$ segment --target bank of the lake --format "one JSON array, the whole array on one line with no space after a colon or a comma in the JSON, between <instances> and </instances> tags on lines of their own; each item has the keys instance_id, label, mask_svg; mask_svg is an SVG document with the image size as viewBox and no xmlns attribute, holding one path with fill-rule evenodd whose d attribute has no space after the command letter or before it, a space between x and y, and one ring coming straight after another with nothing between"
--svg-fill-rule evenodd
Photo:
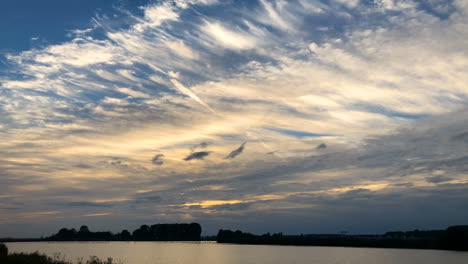
<instances>
[{"instance_id":1,"label":"bank of the lake","mask_svg":"<svg viewBox=\"0 0 468 264\"><path fill-rule=\"evenodd\" d=\"M80 258L75 261L70 260L66 260L65 257L60 255L60 253L57 253L52 256L47 255L39 252L40 251L30 252L9 252L8 247L4 244L0 243L0 264L75 264L73 263L82 264L114 264L113 260L110 256L107 259L103 260L95 256L91 256L86 261L84 258Z\"/></svg>"}]
</instances>

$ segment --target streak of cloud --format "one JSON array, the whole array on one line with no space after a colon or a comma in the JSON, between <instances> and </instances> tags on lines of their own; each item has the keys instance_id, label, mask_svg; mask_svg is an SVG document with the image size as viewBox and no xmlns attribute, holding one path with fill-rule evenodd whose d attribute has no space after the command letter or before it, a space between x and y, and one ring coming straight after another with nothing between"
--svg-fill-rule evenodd
<instances>
[{"instance_id":1,"label":"streak of cloud","mask_svg":"<svg viewBox=\"0 0 468 264\"><path fill-rule=\"evenodd\" d=\"M203 106L207 109L211 111L212 113L216 113L210 106L203 101L188 88L183 85L178 81L174 79L170 79L171 83L182 93L191 98Z\"/></svg>"},{"instance_id":2,"label":"streak of cloud","mask_svg":"<svg viewBox=\"0 0 468 264\"><path fill-rule=\"evenodd\" d=\"M201 151L199 152L194 152L189 155L183 159L186 161L195 160L202 160L210 154L210 152L208 151Z\"/></svg>"},{"instance_id":3,"label":"streak of cloud","mask_svg":"<svg viewBox=\"0 0 468 264\"><path fill-rule=\"evenodd\" d=\"M233 150L230 154L225 157L225 159L233 159L242 153L244 150L246 142L245 142L241 144L237 149Z\"/></svg>"},{"instance_id":4,"label":"streak of cloud","mask_svg":"<svg viewBox=\"0 0 468 264\"><path fill-rule=\"evenodd\" d=\"M206 142L202 142L198 144L191 147L192 152L196 150L198 148L203 148L201 149L208 147L209 144Z\"/></svg>"}]
</instances>

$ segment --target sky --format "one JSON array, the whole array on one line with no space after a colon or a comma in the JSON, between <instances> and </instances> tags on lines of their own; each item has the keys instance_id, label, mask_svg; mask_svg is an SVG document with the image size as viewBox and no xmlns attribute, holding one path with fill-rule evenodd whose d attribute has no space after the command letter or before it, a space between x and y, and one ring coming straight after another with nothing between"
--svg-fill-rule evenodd
<instances>
[{"instance_id":1,"label":"sky","mask_svg":"<svg viewBox=\"0 0 468 264\"><path fill-rule=\"evenodd\" d=\"M215 235L219 229L238 229L252 233L281 232L288 234L315 233L381 233L392 230L443 229L451 225L468 224L468 0L164 0L159 1L137 0L64 1L54 0L1 0L0 9L0 237L29 237L48 236L63 227L71 228L86 224L93 230L132 230L143 224L197 222L203 225L203 235Z\"/></svg>"}]
</instances>

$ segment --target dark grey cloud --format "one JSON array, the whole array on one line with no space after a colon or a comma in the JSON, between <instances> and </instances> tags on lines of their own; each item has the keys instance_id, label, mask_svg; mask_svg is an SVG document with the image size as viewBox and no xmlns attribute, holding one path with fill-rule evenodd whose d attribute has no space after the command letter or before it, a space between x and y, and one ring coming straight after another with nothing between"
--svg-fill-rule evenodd
<instances>
[{"instance_id":1,"label":"dark grey cloud","mask_svg":"<svg viewBox=\"0 0 468 264\"><path fill-rule=\"evenodd\" d=\"M165 156L162 154L158 154L154 156L151 161L152 163L153 164L159 166L163 165L164 163L165 162L161 159Z\"/></svg>"},{"instance_id":2,"label":"dark grey cloud","mask_svg":"<svg viewBox=\"0 0 468 264\"><path fill-rule=\"evenodd\" d=\"M250 203L246 202L246 203L228 204L218 205L210 207L210 209L218 211L236 211L249 209L253 204L254 203Z\"/></svg>"},{"instance_id":3,"label":"dark grey cloud","mask_svg":"<svg viewBox=\"0 0 468 264\"><path fill-rule=\"evenodd\" d=\"M78 201L74 202L71 202L57 203L58 206L71 207L94 207L101 208L110 207L114 206L114 204L109 202L110 203L100 203L85 201Z\"/></svg>"},{"instance_id":4,"label":"dark grey cloud","mask_svg":"<svg viewBox=\"0 0 468 264\"><path fill-rule=\"evenodd\" d=\"M0 210L15 211L23 209L23 207L11 207L5 206L7 207L0 207Z\"/></svg>"},{"instance_id":5,"label":"dark grey cloud","mask_svg":"<svg viewBox=\"0 0 468 264\"><path fill-rule=\"evenodd\" d=\"M393 186L398 187L413 187L414 185L414 184L410 182L406 182L404 183L399 183L393 184Z\"/></svg>"},{"instance_id":6,"label":"dark grey cloud","mask_svg":"<svg viewBox=\"0 0 468 264\"><path fill-rule=\"evenodd\" d=\"M202 142L198 144L193 146L191 149L193 151L194 151L199 148L205 149L204 148L208 147L209 143L206 142Z\"/></svg>"},{"instance_id":7,"label":"dark grey cloud","mask_svg":"<svg viewBox=\"0 0 468 264\"><path fill-rule=\"evenodd\" d=\"M76 168L80 168L87 169L93 168L93 166L85 164L79 164L75 165Z\"/></svg>"},{"instance_id":8,"label":"dark grey cloud","mask_svg":"<svg viewBox=\"0 0 468 264\"><path fill-rule=\"evenodd\" d=\"M315 148L318 149L323 149L327 148L327 145L324 143L320 144Z\"/></svg>"},{"instance_id":9,"label":"dark grey cloud","mask_svg":"<svg viewBox=\"0 0 468 264\"><path fill-rule=\"evenodd\" d=\"M117 157L113 157L109 162L108 160L108 164L116 166L127 166L123 163L124 161Z\"/></svg>"},{"instance_id":10,"label":"dark grey cloud","mask_svg":"<svg viewBox=\"0 0 468 264\"><path fill-rule=\"evenodd\" d=\"M148 203L161 202L162 200L161 196L153 194L153 192L148 193L150 194L146 194L138 195L135 200L136 203Z\"/></svg>"},{"instance_id":11,"label":"dark grey cloud","mask_svg":"<svg viewBox=\"0 0 468 264\"><path fill-rule=\"evenodd\" d=\"M189 155L185 158L183 159L186 161L194 160L194 159L198 160L202 160L211 153L208 151L201 151L199 152L194 152Z\"/></svg>"},{"instance_id":12,"label":"dark grey cloud","mask_svg":"<svg viewBox=\"0 0 468 264\"><path fill-rule=\"evenodd\" d=\"M245 142L241 144L237 149L233 150L230 154L225 157L225 159L232 159L241 154L243 151L245 147L245 144L248 142Z\"/></svg>"},{"instance_id":13,"label":"dark grey cloud","mask_svg":"<svg viewBox=\"0 0 468 264\"><path fill-rule=\"evenodd\" d=\"M448 177L440 175L435 176L427 177L426 176L426 181L430 183L437 183L435 184L439 183L446 182L453 180L453 178Z\"/></svg>"},{"instance_id":14,"label":"dark grey cloud","mask_svg":"<svg viewBox=\"0 0 468 264\"><path fill-rule=\"evenodd\" d=\"M359 188L357 189L351 190L344 193L340 195L341 197L353 199L369 199L373 198L376 194L370 190L368 189L363 188Z\"/></svg>"},{"instance_id":15,"label":"dark grey cloud","mask_svg":"<svg viewBox=\"0 0 468 264\"><path fill-rule=\"evenodd\" d=\"M456 141L463 141L468 144L468 132L465 132L458 134L452 137L453 140Z\"/></svg>"}]
</instances>

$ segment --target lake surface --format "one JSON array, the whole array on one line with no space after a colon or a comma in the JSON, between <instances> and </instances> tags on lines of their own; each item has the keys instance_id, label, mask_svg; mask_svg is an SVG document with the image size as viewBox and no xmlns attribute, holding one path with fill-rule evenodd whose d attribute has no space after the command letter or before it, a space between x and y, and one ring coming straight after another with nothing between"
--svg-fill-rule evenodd
<instances>
[{"instance_id":1,"label":"lake surface","mask_svg":"<svg viewBox=\"0 0 468 264\"><path fill-rule=\"evenodd\" d=\"M468 252L463 252L428 250L386 249L364 248L322 247L313 247L246 245L220 244L209 242L28 242L22 243L5 243L11 252L33 252L37 251L52 256L58 253L66 259L75 261L82 256L85 260L90 256L97 256L102 259L111 257L116 261L125 264L251 264L406 264L441 264L468 264Z\"/></svg>"}]
</instances>

